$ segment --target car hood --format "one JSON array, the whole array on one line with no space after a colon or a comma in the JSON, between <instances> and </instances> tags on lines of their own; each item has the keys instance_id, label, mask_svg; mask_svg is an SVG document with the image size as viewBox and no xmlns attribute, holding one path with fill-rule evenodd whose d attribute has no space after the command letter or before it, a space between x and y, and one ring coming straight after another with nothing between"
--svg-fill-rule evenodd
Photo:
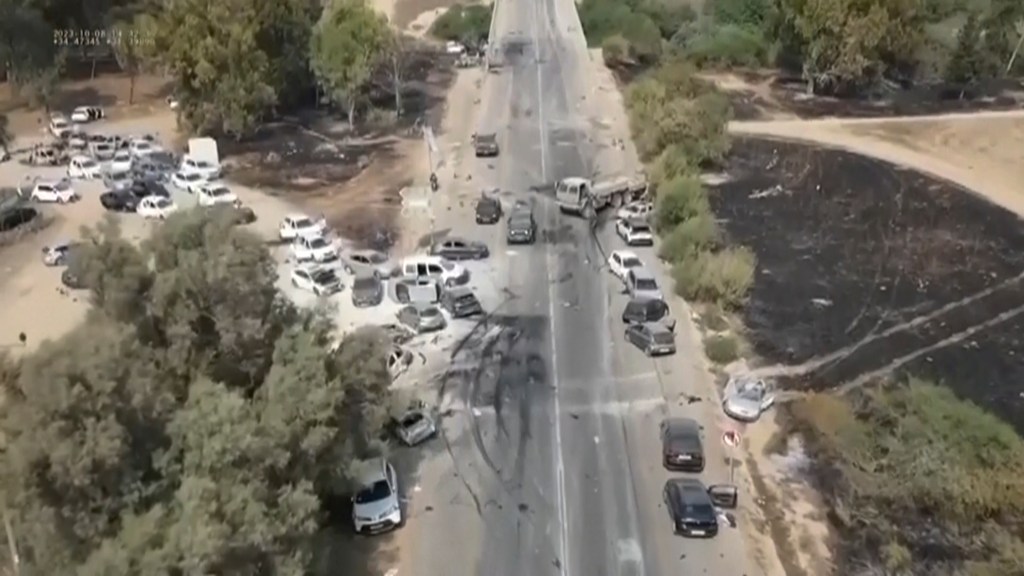
<instances>
[{"instance_id":1,"label":"car hood","mask_svg":"<svg viewBox=\"0 0 1024 576\"><path fill-rule=\"evenodd\" d=\"M421 326L431 328L436 327L443 326L445 321L443 315L436 315L438 316L426 317L421 317L419 321Z\"/></svg>"},{"instance_id":2,"label":"car hood","mask_svg":"<svg viewBox=\"0 0 1024 576\"><path fill-rule=\"evenodd\" d=\"M738 413L754 415L758 414L760 411L760 401L748 397L736 396L733 396L726 398L725 402L730 410Z\"/></svg>"},{"instance_id":3,"label":"car hood","mask_svg":"<svg viewBox=\"0 0 1024 576\"><path fill-rule=\"evenodd\" d=\"M362 301L368 301L377 299L381 294L380 290L372 288L364 288L360 289L353 289L352 294L353 300Z\"/></svg>"},{"instance_id":4,"label":"car hood","mask_svg":"<svg viewBox=\"0 0 1024 576\"><path fill-rule=\"evenodd\" d=\"M353 513L362 518L366 518L372 521L377 520L391 512L394 507L398 505L398 501L393 493L391 496L377 501L359 504L360 503L353 503Z\"/></svg>"}]
</instances>

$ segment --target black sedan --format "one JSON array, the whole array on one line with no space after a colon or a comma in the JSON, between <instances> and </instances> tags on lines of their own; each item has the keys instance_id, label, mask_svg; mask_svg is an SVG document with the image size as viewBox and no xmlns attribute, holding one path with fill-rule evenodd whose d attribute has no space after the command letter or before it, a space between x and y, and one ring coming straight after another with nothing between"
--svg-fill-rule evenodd
<instances>
[{"instance_id":1,"label":"black sedan","mask_svg":"<svg viewBox=\"0 0 1024 576\"><path fill-rule=\"evenodd\" d=\"M477 260L486 258L490 255L488 247L484 243L458 238L449 237L436 242L431 248L431 255L440 256L449 260Z\"/></svg>"},{"instance_id":2,"label":"black sedan","mask_svg":"<svg viewBox=\"0 0 1024 576\"><path fill-rule=\"evenodd\" d=\"M135 212L137 208L140 197L135 196L131 191L125 190L120 190L106 192L100 195L100 201L102 206L108 211L123 212Z\"/></svg>"},{"instance_id":3,"label":"black sedan","mask_svg":"<svg viewBox=\"0 0 1024 576\"><path fill-rule=\"evenodd\" d=\"M674 478L667 481L664 488L663 497L673 523L675 533L681 535L689 537L708 538L714 537L718 531L717 513L711 497L706 487L699 480L691 478Z\"/></svg>"},{"instance_id":4,"label":"black sedan","mask_svg":"<svg viewBox=\"0 0 1024 576\"><path fill-rule=\"evenodd\" d=\"M158 196L166 198L170 198L170 194L164 185L152 178L140 178L134 180L129 187L130 192L139 199L149 196Z\"/></svg>"},{"instance_id":5,"label":"black sedan","mask_svg":"<svg viewBox=\"0 0 1024 576\"><path fill-rule=\"evenodd\" d=\"M503 212L500 200L491 196L486 195L482 195L475 205L475 219L477 224L496 224L501 219Z\"/></svg>"}]
</instances>

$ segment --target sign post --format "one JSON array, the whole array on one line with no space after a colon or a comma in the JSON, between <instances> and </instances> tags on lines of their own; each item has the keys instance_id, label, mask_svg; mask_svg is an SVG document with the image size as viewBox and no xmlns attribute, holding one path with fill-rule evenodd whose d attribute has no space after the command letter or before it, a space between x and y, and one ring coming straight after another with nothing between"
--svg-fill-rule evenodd
<instances>
[{"instance_id":1,"label":"sign post","mask_svg":"<svg viewBox=\"0 0 1024 576\"><path fill-rule=\"evenodd\" d=\"M734 451L741 444L741 436L739 432L734 430L726 430L722 436L722 441L728 450L729 476L729 484L734 485L735 458Z\"/></svg>"}]
</instances>

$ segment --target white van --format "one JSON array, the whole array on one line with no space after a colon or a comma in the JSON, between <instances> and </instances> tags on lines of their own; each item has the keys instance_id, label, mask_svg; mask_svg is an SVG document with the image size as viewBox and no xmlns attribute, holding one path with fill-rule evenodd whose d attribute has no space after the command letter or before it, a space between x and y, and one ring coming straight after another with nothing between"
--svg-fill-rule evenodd
<instances>
[{"instance_id":1,"label":"white van","mask_svg":"<svg viewBox=\"0 0 1024 576\"><path fill-rule=\"evenodd\" d=\"M408 257L402 260L399 269L399 276L411 279L430 278L448 287L463 285L469 282L469 273L464 267L439 256L426 255Z\"/></svg>"}]
</instances>

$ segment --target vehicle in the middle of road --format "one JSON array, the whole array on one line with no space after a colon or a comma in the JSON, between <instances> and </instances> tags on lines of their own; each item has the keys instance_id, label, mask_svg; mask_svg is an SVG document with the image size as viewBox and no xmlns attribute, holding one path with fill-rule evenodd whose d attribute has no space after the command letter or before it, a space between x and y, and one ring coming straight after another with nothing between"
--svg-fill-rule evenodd
<instances>
[{"instance_id":1,"label":"vehicle in the middle of road","mask_svg":"<svg viewBox=\"0 0 1024 576\"><path fill-rule=\"evenodd\" d=\"M78 195L72 186L70 180L64 179L59 181L51 181L37 182L30 194L30 199L40 203L45 202L66 203L71 202L77 199Z\"/></svg>"},{"instance_id":2,"label":"vehicle in the middle of road","mask_svg":"<svg viewBox=\"0 0 1024 576\"><path fill-rule=\"evenodd\" d=\"M353 305L357 308L363 308L376 306L382 303L385 295L385 290L383 282L381 278L374 274L358 275L352 280L351 298Z\"/></svg>"},{"instance_id":3,"label":"vehicle in the middle of road","mask_svg":"<svg viewBox=\"0 0 1024 576\"><path fill-rule=\"evenodd\" d=\"M76 155L70 161L67 170L67 177L75 179L92 179L100 177L102 172L102 167L97 161L90 157L83 155Z\"/></svg>"},{"instance_id":4,"label":"vehicle in the middle of road","mask_svg":"<svg viewBox=\"0 0 1024 576\"><path fill-rule=\"evenodd\" d=\"M499 146L497 141L497 137L495 133L489 133L485 134L475 134L472 138L476 157L495 157L499 155Z\"/></svg>"},{"instance_id":5,"label":"vehicle in the middle of road","mask_svg":"<svg viewBox=\"0 0 1024 576\"><path fill-rule=\"evenodd\" d=\"M316 235L314 236L297 236L292 242L290 249L292 256L299 262L313 261L322 263L336 260L338 256L337 248L323 236Z\"/></svg>"},{"instance_id":6,"label":"vehicle in the middle of road","mask_svg":"<svg viewBox=\"0 0 1024 576\"><path fill-rule=\"evenodd\" d=\"M425 407L414 407L395 419L394 425L397 436L405 445L410 447L418 445L437 435L437 428L432 417L428 413Z\"/></svg>"},{"instance_id":7,"label":"vehicle in the middle of road","mask_svg":"<svg viewBox=\"0 0 1024 576\"><path fill-rule=\"evenodd\" d=\"M474 260L487 258L490 254L489 249L484 243L457 237L448 237L435 242L432 246L430 252L433 255L442 257L452 261L473 259Z\"/></svg>"},{"instance_id":8,"label":"vehicle in the middle of road","mask_svg":"<svg viewBox=\"0 0 1024 576\"><path fill-rule=\"evenodd\" d=\"M629 218L616 221L616 232L628 246L653 246L654 242L654 237L649 224L644 219L638 218Z\"/></svg>"},{"instance_id":9,"label":"vehicle in the middle of road","mask_svg":"<svg viewBox=\"0 0 1024 576\"><path fill-rule=\"evenodd\" d=\"M493 195L485 192L480 195L474 207L475 217L476 224L495 224L500 221L503 211L501 203L499 199Z\"/></svg>"},{"instance_id":10,"label":"vehicle in the middle of road","mask_svg":"<svg viewBox=\"0 0 1024 576\"><path fill-rule=\"evenodd\" d=\"M470 280L469 271L460 265L442 257L434 255L409 256L401 261L398 271L398 275L406 279L431 279L448 288L467 284Z\"/></svg>"},{"instance_id":11,"label":"vehicle in the middle of road","mask_svg":"<svg viewBox=\"0 0 1024 576\"><path fill-rule=\"evenodd\" d=\"M710 538L716 536L718 531L718 515L708 490L701 481L694 478L672 478L667 481L664 488L663 497L673 523L674 533L685 536Z\"/></svg>"},{"instance_id":12,"label":"vehicle in the middle of road","mask_svg":"<svg viewBox=\"0 0 1024 576\"><path fill-rule=\"evenodd\" d=\"M536 239L536 225L531 211L522 210L520 211L514 211L508 218L507 223L506 240L508 244L533 244Z\"/></svg>"},{"instance_id":13,"label":"vehicle in the middle of road","mask_svg":"<svg viewBox=\"0 0 1024 576\"><path fill-rule=\"evenodd\" d=\"M702 436L702 429L698 422L690 418L674 417L663 420L660 426L660 435L662 446L662 455L663 465L667 470L697 473L703 472L705 465L705 459Z\"/></svg>"},{"instance_id":14,"label":"vehicle in the middle of road","mask_svg":"<svg viewBox=\"0 0 1024 576\"><path fill-rule=\"evenodd\" d=\"M459 286L445 289L441 296L440 303L442 308L446 310L454 319L463 318L472 316L483 313L482 306L478 299L471 289L465 286Z\"/></svg>"},{"instance_id":15,"label":"vehicle in the middle of road","mask_svg":"<svg viewBox=\"0 0 1024 576\"><path fill-rule=\"evenodd\" d=\"M447 324L443 315L437 306L429 304L414 303L404 307L396 314L399 324L417 334L443 330Z\"/></svg>"}]
</instances>

